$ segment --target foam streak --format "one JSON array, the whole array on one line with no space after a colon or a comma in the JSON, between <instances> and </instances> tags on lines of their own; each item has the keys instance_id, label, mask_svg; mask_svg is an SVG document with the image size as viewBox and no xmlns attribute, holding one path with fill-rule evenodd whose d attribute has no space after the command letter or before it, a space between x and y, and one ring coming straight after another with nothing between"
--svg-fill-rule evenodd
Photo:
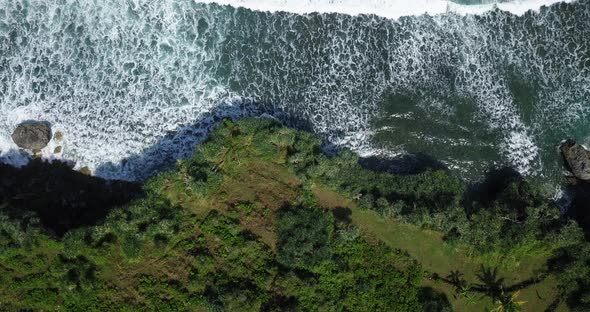
<instances>
[{"instance_id":1,"label":"foam streak","mask_svg":"<svg viewBox=\"0 0 590 312\"><path fill-rule=\"evenodd\" d=\"M559 2L570 2L574 0L519 0L507 2L472 5L464 5L444 0L326 0L197 0L197 2L222 4L262 11L277 12L281 11L302 14L315 12L320 13L340 13L352 15L367 14L372 14L388 18L397 19L403 16L416 16L424 14L435 15L451 12L462 15L471 14L482 14L496 7L501 10L521 15L530 10L537 10L541 7L550 5Z\"/></svg>"}]
</instances>

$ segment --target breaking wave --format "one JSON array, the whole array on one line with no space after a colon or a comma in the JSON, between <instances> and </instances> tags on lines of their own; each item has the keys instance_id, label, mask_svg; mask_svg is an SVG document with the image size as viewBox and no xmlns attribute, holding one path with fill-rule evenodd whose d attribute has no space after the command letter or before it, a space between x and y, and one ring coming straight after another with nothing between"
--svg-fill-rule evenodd
<instances>
[{"instance_id":1,"label":"breaking wave","mask_svg":"<svg viewBox=\"0 0 590 312\"><path fill-rule=\"evenodd\" d=\"M414 0L410 1L404 0L200 0L196 2L209 3L214 3L236 7L241 7L259 11L280 12L288 12L300 14L313 13L341 13L350 15L371 14L388 18L397 19L403 16L417 16L425 14L431 15L453 13L462 15L469 14L481 14L496 8L514 14L521 15L530 10L538 10L543 6L547 6L559 2L570 2L574 0L513 0L509 1L483 0L458 0L454 1L440 0Z\"/></svg>"},{"instance_id":2,"label":"breaking wave","mask_svg":"<svg viewBox=\"0 0 590 312\"><path fill-rule=\"evenodd\" d=\"M75 161L78 167L88 166L98 175L109 178L143 179L178 158L187 156L215 122L224 117L253 116L268 113L303 124L336 145L348 147L360 153L394 155L404 152L426 152L442 160L449 166L467 174L493 164L509 163L525 174L550 175L551 167L542 165L555 159L555 145L566 134L584 141L588 136L590 107L590 2L580 1L539 8L543 1L519 1L497 4L521 15L495 10L478 15L444 14L422 16L416 5L398 11L394 1L364 1L362 12L346 11L345 5L355 1L310 1L309 11L320 11L324 2L340 13L371 13L369 7L390 3L377 12L386 17L329 13L299 15L294 1L230 1L234 4L257 9L273 9L254 5L279 3L285 12L266 12L195 1L109 0L20 1L10 0L0 2L0 152L8 162L20 162L9 134L20 121L31 119L50 121L54 130L64 132L64 142L52 142L43 154ZM449 4L451 11L466 13L487 11L491 5L470 6ZM431 0L425 12L435 14L440 1ZM53 147L63 144L63 155L52 155ZM534 7L538 12L517 10Z\"/></svg>"}]
</instances>

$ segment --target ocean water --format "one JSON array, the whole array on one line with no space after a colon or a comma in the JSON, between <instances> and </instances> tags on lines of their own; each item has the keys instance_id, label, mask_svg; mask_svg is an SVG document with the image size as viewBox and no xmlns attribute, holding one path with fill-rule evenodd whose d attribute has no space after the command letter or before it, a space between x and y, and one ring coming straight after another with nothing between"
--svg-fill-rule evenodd
<instances>
[{"instance_id":1,"label":"ocean water","mask_svg":"<svg viewBox=\"0 0 590 312\"><path fill-rule=\"evenodd\" d=\"M188 156L220 118L270 114L312 130L336 146L347 147L364 156L375 155L390 157L406 153L426 153L468 178L479 175L491 166L509 165L526 175L552 179L560 173L557 145L565 136L590 143L590 0L560 2L547 0L502 1L464 0L453 2L432 0L364 0L219 0L215 2L180 0L4 0L0 2L0 157L5 162L22 165L23 159L9 137L17 123L30 119L50 121L54 130L64 132L64 142L52 142L44 151L45 157L71 160L78 167L89 166L97 176L133 180L144 179L176 159ZM60 155L50 153L57 144L65 147Z\"/></svg>"}]
</instances>

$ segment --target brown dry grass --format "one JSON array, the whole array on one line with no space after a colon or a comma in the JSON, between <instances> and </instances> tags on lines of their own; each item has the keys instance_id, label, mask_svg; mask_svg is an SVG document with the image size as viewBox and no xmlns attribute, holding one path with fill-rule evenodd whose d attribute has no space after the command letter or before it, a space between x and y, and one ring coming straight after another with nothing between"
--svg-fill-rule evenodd
<instances>
[{"instance_id":1,"label":"brown dry grass","mask_svg":"<svg viewBox=\"0 0 590 312\"><path fill-rule=\"evenodd\" d=\"M131 300L136 303L144 303L145 300L139 291L139 284L143 276L151 276L168 281L176 281L183 285L188 284L190 264L187 257L173 253L162 256L161 252L156 252L156 246L150 245L146 245L143 250L141 256L141 261L137 261L131 262L125 259L118 253L112 253L111 261L113 265L109 267L114 270L100 272L101 277L115 288L118 294L117 298L124 300ZM111 300L114 298L106 298L105 299Z\"/></svg>"}]
</instances>

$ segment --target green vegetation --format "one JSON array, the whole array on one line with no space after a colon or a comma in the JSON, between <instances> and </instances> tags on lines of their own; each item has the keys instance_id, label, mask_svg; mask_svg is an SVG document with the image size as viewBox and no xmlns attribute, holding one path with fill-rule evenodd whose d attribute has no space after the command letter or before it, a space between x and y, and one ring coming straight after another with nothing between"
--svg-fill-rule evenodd
<instances>
[{"instance_id":1,"label":"green vegetation","mask_svg":"<svg viewBox=\"0 0 590 312\"><path fill-rule=\"evenodd\" d=\"M564 219L541 186L514 175L496 172L475 189L445 170L428 170L414 175L395 175L362 168L356 156L347 150L331 157L321 151L321 141L308 133L293 130L266 119L246 119L238 122L224 121L190 159L179 161L175 170L160 174L143 184L143 195L102 214L95 222L69 222L57 231L47 226L46 214L58 204L53 193L48 208L37 208L21 196L0 192L0 310L117 311L206 311L210 310L267 311L282 310L313 311L537 311L563 309L582 311L590 309L590 246L576 222ZM77 207L71 206L67 216L76 215Z\"/></svg>"}]
</instances>

